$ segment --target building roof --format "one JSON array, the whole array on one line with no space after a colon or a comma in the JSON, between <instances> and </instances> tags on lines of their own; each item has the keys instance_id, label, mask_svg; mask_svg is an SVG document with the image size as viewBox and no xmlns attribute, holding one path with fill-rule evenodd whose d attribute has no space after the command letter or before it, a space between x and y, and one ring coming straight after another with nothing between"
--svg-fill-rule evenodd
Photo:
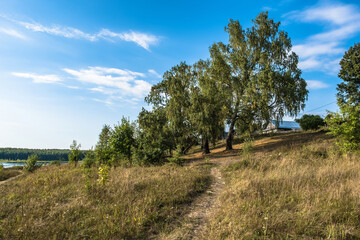
<instances>
[{"instance_id":1,"label":"building roof","mask_svg":"<svg viewBox=\"0 0 360 240\"><path fill-rule=\"evenodd\" d=\"M294 129L298 130L301 129L300 125L298 125L300 124L294 121L282 121L270 120L272 124L276 125L275 126L279 126L276 128L281 129L285 129L283 128L290 129ZM278 122L278 125L277 124Z\"/></svg>"}]
</instances>

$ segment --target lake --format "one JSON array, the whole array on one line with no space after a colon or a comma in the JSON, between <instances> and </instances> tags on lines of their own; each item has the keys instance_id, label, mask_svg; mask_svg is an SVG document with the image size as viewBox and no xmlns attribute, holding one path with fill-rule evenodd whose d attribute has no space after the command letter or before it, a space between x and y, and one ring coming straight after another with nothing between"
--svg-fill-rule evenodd
<instances>
[{"instance_id":1,"label":"lake","mask_svg":"<svg viewBox=\"0 0 360 240\"><path fill-rule=\"evenodd\" d=\"M1 166L2 164L4 168L8 168L16 166L24 166L25 164L25 162L0 162Z\"/></svg>"},{"instance_id":2,"label":"lake","mask_svg":"<svg viewBox=\"0 0 360 240\"><path fill-rule=\"evenodd\" d=\"M24 166L25 164L25 162L0 162L1 166L2 164L4 168L8 168L16 166ZM35 164L37 165L46 165L50 163L51 162L41 162L39 163ZM61 164L65 163L67 162L61 162Z\"/></svg>"}]
</instances>

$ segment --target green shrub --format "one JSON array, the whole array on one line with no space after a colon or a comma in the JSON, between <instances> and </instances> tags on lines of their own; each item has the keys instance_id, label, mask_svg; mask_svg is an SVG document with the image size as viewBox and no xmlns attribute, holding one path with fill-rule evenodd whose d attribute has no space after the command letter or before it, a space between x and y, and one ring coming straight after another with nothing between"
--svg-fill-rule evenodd
<instances>
[{"instance_id":1,"label":"green shrub","mask_svg":"<svg viewBox=\"0 0 360 240\"><path fill-rule=\"evenodd\" d=\"M109 177L109 171L110 169L108 165L103 165L99 167L99 173L98 171L99 176L98 183L101 185L106 185L107 181L108 183Z\"/></svg>"},{"instance_id":2,"label":"green shrub","mask_svg":"<svg viewBox=\"0 0 360 240\"><path fill-rule=\"evenodd\" d=\"M316 130L325 125L325 123L324 119L317 115L310 115L306 114L301 117L301 118L296 120L300 125L300 127L304 130Z\"/></svg>"},{"instance_id":3,"label":"green shrub","mask_svg":"<svg viewBox=\"0 0 360 240\"><path fill-rule=\"evenodd\" d=\"M54 160L56 161L51 161L49 165L53 165L60 166L61 165L61 161L59 160Z\"/></svg>"},{"instance_id":4,"label":"green shrub","mask_svg":"<svg viewBox=\"0 0 360 240\"><path fill-rule=\"evenodd\" d=\"M165 152L166 151L161 148L163 147L160 142L150 142L144 135L140 134L137 139L137 146L132 148L132 155L133 163L140 165L148 165L159 164L163 162L165 158Z\"/></svg>"},{"instance_id":5,"label":"green shrub","mask_svg":"<svg viewBox=\"0 0 360 240\"><path fill-rule=\"evenodd\" d=\"M111 133L109 145L111 150L111 161L114 163L121 161L122 163L126 163L127 160L131 165L131 161L132 147L134 146L135 142L134 134L135 132L135 125L132 123L127 119L123 117L121 121L122 122L117 124L119 125L115 125Z\"/></svg>"},{"instance_id":6,"label":"green shrub","mask_svg":"<svg viewBox=\"0 0 360 240\"><path fill-rule=\"evenodd\" d=\"M329 127L330 134L331 134L337 137L337 144L342 152L347 152L360 149L360 118L359 120L360 112L360 106L355 106L348 104L343 104L340 108L340 113L329 113L328 117L326 118L326 122Z\"/></svg>"},{"instance_id":7,"label":"green shrub","mask_svg":"<svg viewBox=\"0 0 360 240\"><path fill-rule=\"evenodd\" d=\"M90 151L87 151L85 156L83 160L83 165L81 165L85 168L89 168L93 166L95 164L96 160L95 152L92 150L88 150Z\"/></svg>"},{"instance_id":8,"label":"green shrub","mask_svg":"<svg viewBox=\"0 0 360 240\"><path fill-rule=\"evenodd\" d=\"M29 156L26 162L25 163L24 170L25 170L29 172L33 172L36 168L37 167L36 164L38 160L38 156L36 154L32 154L34 155Z\"/></svg>"},{"instance_id":9,"label":"green shrub","mask_svg":"<svg viewBox=\"0 0 360 240\"><path fill-rule=\"evenodd\" d=\"M73 142L70 146L70 151L71 151L68 157L70 163L74 163L76 165L80 159L81 155L81 151L80 150L81 144L77 144L77 141L75 140L73 140Z\"/></svg>"},{"instance_id":10,"label":"green shrub","mask_svg":"<svg viewBox=\"0 0 360 240\"><path fill-rule=\"evenodd\" d=\"M178 165L182 165L184 163L184 159L182 158L181 157L182 150L180 145L179 145L176 150L173 156L168 159L170 163L172 163Z\"/></svg>"}]
</instances>

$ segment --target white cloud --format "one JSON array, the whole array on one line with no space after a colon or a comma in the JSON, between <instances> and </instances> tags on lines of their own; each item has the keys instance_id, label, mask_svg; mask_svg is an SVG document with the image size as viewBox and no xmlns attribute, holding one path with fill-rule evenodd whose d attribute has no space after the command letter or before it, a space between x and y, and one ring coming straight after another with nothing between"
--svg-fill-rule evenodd
<instances>
[{"instance_id":1,"label":"white cloud","mask_svg":"<svg viewBox=\"0 0 360 240\"><path fill-rule=\"evenodd\" d=\"M340 45L336 42L323 43L319 43L312 41L314 42L310 42L303 44L296 45L291 49L295 52L302 58L313 57L311 56L327 55L331 55L335 54L344 53L345 49L337 46Z\"/></svg>"},{"instance_id":2,"label":"white cloud","mask_svg":"<svg viewBox=\"0 0 360 240\"><path fill-rule=\"evenodd\" d=\"M323 2L303 11L295 11L285 14L287 18L301 22L314 23L318 24L323 22L328 24L326 30L308 37L304 43L293 46L293 51L297 53L300 58L299 67L303 70L318 70L323 71L329 74L336 74L339 69L340 56L342 56L346 50L342 45L344 40L347 40L360 32L360 11L355 5L326 2Z\"/></svg>"},{"instance_id":3,"label":"white cloud","mask_svg":"<svg viewBox=\"0 0 360 240\"><path fill-rule=\"evenodd\" d=\"M338 25L342 25L351 22L360 18L360 14L356 10L356 6L352 5L346 5L338 4L332 3L334 4L323 4L317 5L308 9L304 11L296 11L291 14L291 18L301 21L306 22L323 21Z\"/></svg>"},{"instance_id":4,"label":"white cloud","mask_svg":"<svg viewBox=\"0 0 360 240\"><path fill-rule=\"evenodd\" d=\"M79 87L77 86L72 86L68 85L70 86L66 86L67 88L72 89L79 89Z\"/></svg>"},{"instance_id":5,"label":"white cloud","mask_svg":"<svg viewBox=\"0 0 360 240\"><path fill-rule=\"evenodd\" d=\"M162 76L154 70L153 69L149 69L148 71L149 73L157 78L162 78Z\"/></svg>"},{"instance_id":6,"label":"white cloud","mask_svg":"<svg viewBox=\"0 0 360 240\"><path fill-rule=\"evenodd\" d=\"M324 41L337 41L346 39L353 36L360 31L360 20L358 20L358 21L330 31L314 35L315 36L310 37L311 40Z\"/></svg>"},{"instance_id":7,"label":"white cloud","mask_svg":"<svg viewBox=\"0 0 360 240\"><path fill-rule=\"evenodd\" d=\"M17 77L20 77L25 78L32 79L34 83L46 83L44 84L58 83L62 81L60 77L56 75L40 75L32 73L26 73L14 72L11 74Z\"/></svg>"},{"instance_id":8,"label":"white cloud","mask_svg":"<svg viewBox=\"0 0 360 240\"><path fill-rule=\"evenodd\" d=\"M115 68L93 67L89 67L86 69L75 70L66 68L62 70L71 75L77 80L84 83L93 84L98 85L90 90L100 92L104 94L111 95L116 95L125 96L139 98L143 98L149 92L151 88L151 84L143 80L138 79L136 78L145 76L143 73L135 72L128 70L119 69Z\"/></svg>"},{"instance_id":9,"label":"white cloud","mask_svg":"<svg viewBox=\"0 0 360 240\"><path fill-rule=\"evenodd\" d=\"M26 37L17 31L13 29L5 28L0 28L0 33L3 33L8 35L14 37L22 39L26 39Z\"/></svg>"},{"instance_id":10,"label":"white cloud","mask_svg":"<svg viewBox=\"0 0 360 240\"><path fill-rule=\"evenodd\" d=\"M331 86L321 81L315 80L306 80L307 84L307 88L310 89L318 89L327 88Z\"/></svg>"},{"instance_id":11,"label":"white cloud","mask_svg":"<svg viewBox=\"0 0 360 240\"><path fill-rule=\"evenodd\" d=\"M108 38L108 37L113 38L118 38L122 40L130 42L134 42L147 50L149 50L150 45L154 45L158 43L159 39L159 38L153 35L131 31L127 33L115 33L108 30L107 29L103 29L96 35L97 37Z\"/></svg>"},{"instance_id":12,"label":"white cloud","mask_svg":"<svg viewBox=\"0 0 360 240\"><path fill-rule=\"evenodd\" d=\"M322 66L322 62L314 58L309 58L307 59L299 62L298 67L303 70L313 69L317 69L321 67Z\"/></svg>"},{"instance_id":13,"label":"white cloud","mask_svg":"<svg viewBox=\"0 0 360 240\"><path fill-rule=\"evenodd\" d=\"M91 41L97 41L101 39L115 40L117 39L129 42L133 42L140 46L149 51L151 45L156 45L159 41L159 37L151 34L144 33L132 31L125 32L119 33L113 32L107 29L103 29L96 33L90 34L76 28L58 25L46 26L36 22L32 22L20 21L9 18L5 16L0 16L1 17L20 25L31 31L35 32L39 32L46 33L52 35L59 36L67 38L80 39ZM15 34L15 32L10 32L10 34Z\"/></svg>"}]
</instances>

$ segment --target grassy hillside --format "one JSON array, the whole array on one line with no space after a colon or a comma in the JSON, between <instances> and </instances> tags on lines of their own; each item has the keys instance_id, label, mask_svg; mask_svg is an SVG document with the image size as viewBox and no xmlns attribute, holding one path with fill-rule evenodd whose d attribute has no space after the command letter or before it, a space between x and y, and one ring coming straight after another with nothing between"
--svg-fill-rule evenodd
<instances>
[{"instance_id":1,"label":"grassy hillside","mask_svg":"<svg viewBox=\"0 0 360 240\"><path fill-rule=\"evenodd\" d=\"M130 239L147 238L151 235L170 229L172 221L182 213L184 206L196 196L207 188L210 182L209 169L200 167L191 168L174 166L150 167L146 168L138 167L112 169L109 174L109 181L106 185L102 185L97 182L97 169L92 169L88 171L67 164L60 166L44 166L33 174L29 174L8 184L0 185L0 239L85 239L89 238L96 239Z\"/></svg>"},{"instance_id":2,"label":"grassy hillside","mask_svg":"<svg viewBox=\"0 0 360 240\"><path fill-rule=\"evenodd\" d=\"M357 154L340 155L334 145L334 140L321 133L301 133L287 136L279 136L265 139L255 142L255 148L253 152L241 154L238 162L230 165L223 169L223 173L226 179L226 186L220 197L220 206L210 222L204 239L326 239L360 239L360 158Z\"/></svg>"},{"instance_id":3,"label":"grassy hillside","mask_svg":"<svg viewBox=\"0 0 360 240\"><path fill-rule=\"evenodd\" d=\"M220 144L210 155L203 156L196 148L191 155L186 156L187 162L183 167L170 165L148 167L112 168L109 173L109 180L104 184L97 182L100 178L97 167L87 170L67 164L59 166L44 166L30 174L24 174L5 184L0 184L0 239L181 239L360 239L360 157L357 153L344 155L340 154L334 143L334 139L321 132L306 132L257 137L253 142L235 144L233 151L224 151L224 146Z\"/></svg>"}]
</instances>

